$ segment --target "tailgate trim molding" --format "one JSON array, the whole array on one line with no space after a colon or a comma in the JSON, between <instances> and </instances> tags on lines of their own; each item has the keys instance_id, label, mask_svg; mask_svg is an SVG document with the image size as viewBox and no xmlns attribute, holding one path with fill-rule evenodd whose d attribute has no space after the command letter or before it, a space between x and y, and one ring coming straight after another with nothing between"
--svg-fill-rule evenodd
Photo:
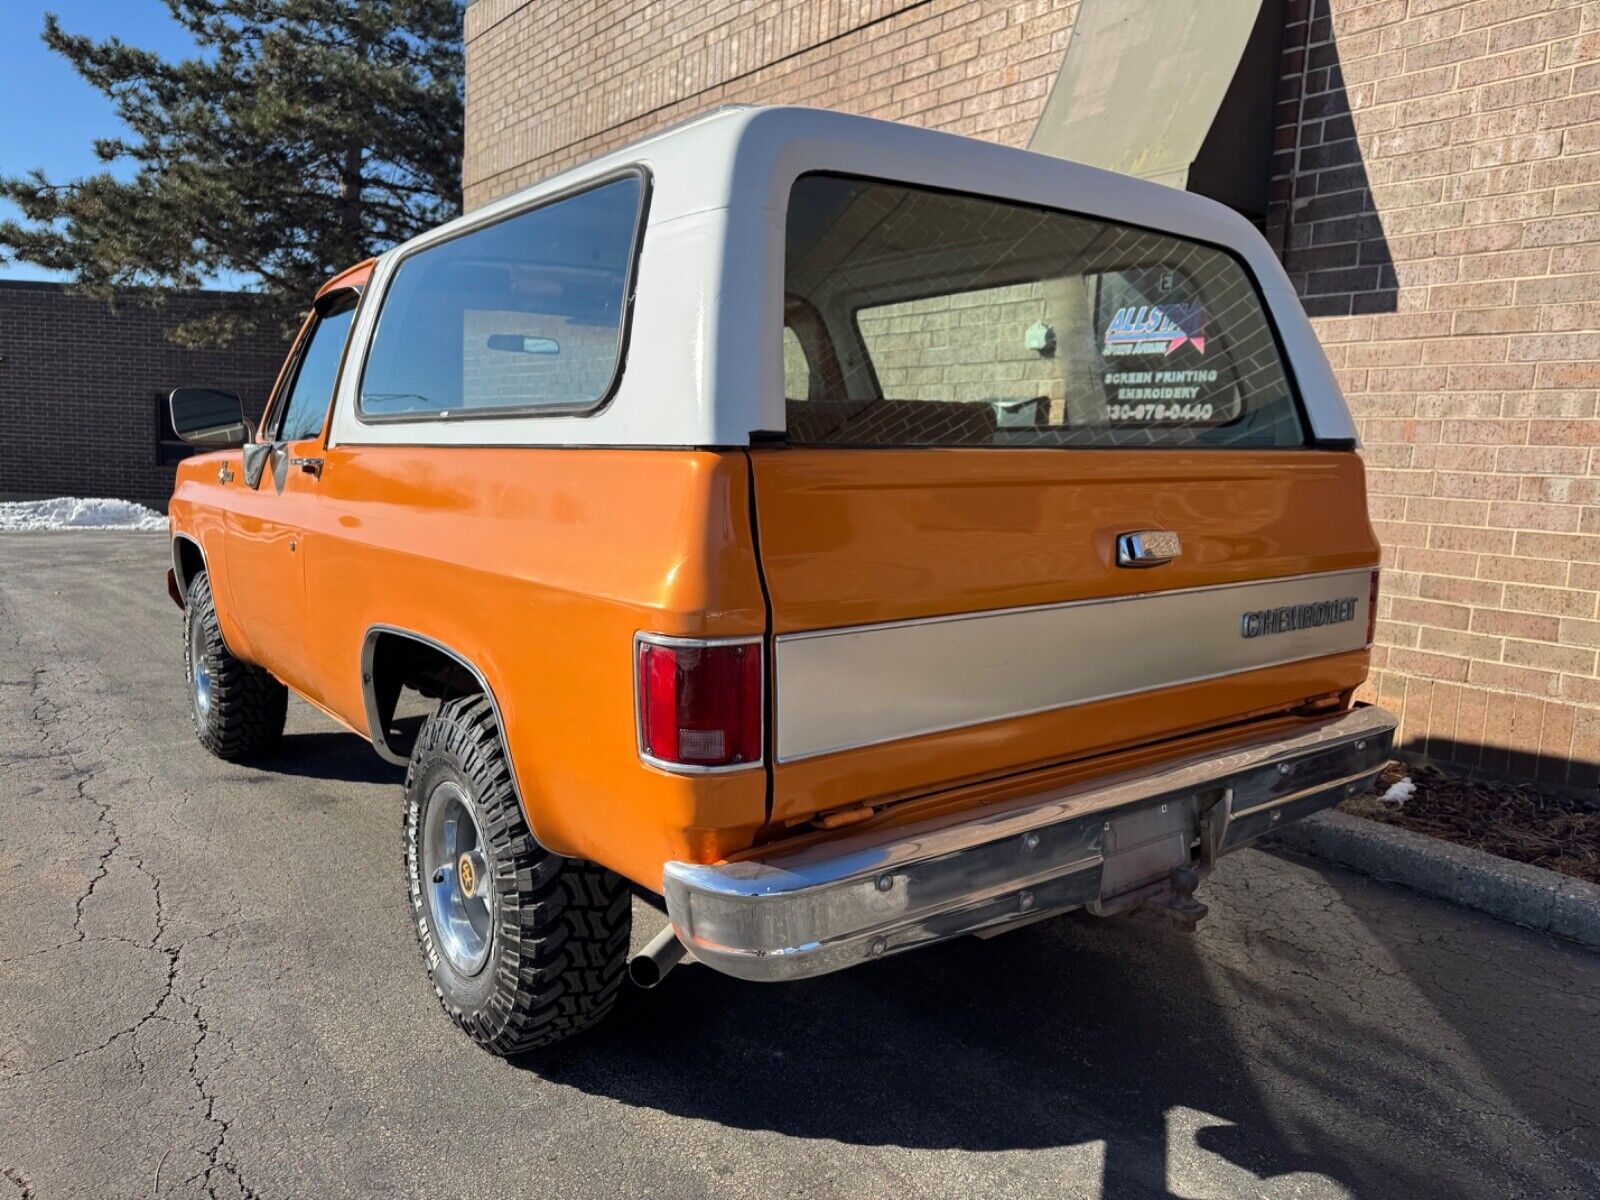
<instances>
[{"instance_id":1,"label":"tailgate trim molding","mask_svg":"<svg viewBox=\"0 0 1600 1200\"><path fill-rule=\"evenodd\" d=\"M783 763L1229 676L1365 648L1372 566L1347 570L928 617L886 623L780 634L774 640L773 688L777 763ZM1349 600L1350 619L1253 638L1241 633L1248 613Z\"/></svg>"}]
</instances>

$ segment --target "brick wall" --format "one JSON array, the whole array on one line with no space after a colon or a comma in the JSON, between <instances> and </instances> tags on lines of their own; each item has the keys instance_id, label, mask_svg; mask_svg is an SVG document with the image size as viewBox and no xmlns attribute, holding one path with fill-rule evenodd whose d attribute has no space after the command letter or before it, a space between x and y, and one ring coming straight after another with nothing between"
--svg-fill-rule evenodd
<instances>
[{"instance_id":1,"label":"brick wall","mask_svg":"<svg viewBox=\"0 0 1600 1200\"><path fill-rule=\"evenodd\" d=\"M809 104L930 126L1018 145L1027 143L1064 52L1078 0L861 0L806 4L704 0L574 0L560 4L523 0L475 0L466 14L467 124L464 171L466 201L470 208L716 105L740 102Z\"/></svg>"},{"instance_id":2,"label":"brick wall","mask_svg":"<svg viewBox=\"0 0 1600 1200\"><path fill-rule=\"evenodd\" d=\"M461 390L465 406L590 403L601 398L615 375L618 353L618 327L615 319L610 323L589 323L542 314L495 310L468 310L463 317ZM490 340L496 335L509 335L513 340L550 339L559 345L559 353L546 354L494 348Z\"/></svg>"},{"instance_id":3,"label":"brick wall","mask_svg":"<svg viewBox=\"0 0 1600 1200\"><path fill-rule=\"evenodd\" d=\"M1375 673L1367 694L1402 712L1405 748L1475 768L1585 788L1600 784L1600 407L1600 3L1571 0L1287 0L1273 207L1267 225L1339 373L1366 442L1374 521L1385 544L1386 578ZM722 102L812 103L1024 145L1030 137L1070 36L1075 1L873 0L810 5L618 0L553 5L521 0L477 0L467 11L466 200L473 206Z\"/></svg>"},{"instance_id":4,"label":"brick wall","mask_svg":"<svg viewBox=\"0 0 1600 1200\"><path fill-rule=\"evenodd\" d=\"M1385 548L1386 572L1372 694L1403 714L1402 742L1411 751L1488 770L1593 788L1600 755L1600 610L1600 392L1600 4L1561 0L1292 0L1285 39L1274 207L1268 226L1335 366L1365 441L1373 518Z\"/></svg>"},{"instance_id":5,"label":"brick wall","mask_svg":"<svg viewBox=\"0 0 1600 1200\"><path fill-rule=\"evenodd\" d=\"M181 384L213 385L237 392L258 417L286 348L276 337L258 336L222 350L190 351L172 344L165 331L216 302L203 295L173 298L162 310L125 305L114 311L105 303L68 293L57 285L0 281L0 495L32 497L67 495L125 498L164 510L171 491L175 467L158 465L155 396Z\"/></svg>"}]
</instances>

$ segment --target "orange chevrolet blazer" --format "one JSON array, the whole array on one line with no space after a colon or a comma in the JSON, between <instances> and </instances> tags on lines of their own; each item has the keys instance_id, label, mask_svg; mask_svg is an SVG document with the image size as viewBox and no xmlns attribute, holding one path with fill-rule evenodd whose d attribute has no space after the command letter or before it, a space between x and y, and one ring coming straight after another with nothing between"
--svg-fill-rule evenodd
<instances>
[{"instance_id":1,"label":"orange chevrolet blazer","mask_svg":"<svg viewBox=\"0 0 1600 1200\"><path fill-rule=\"evenodd\" d=\"M1142 906L1191 925L1206 912L1195 886L1224 854L1368 785L1390 753L1394 719L1351 698L1368 673L1379 564L1352 419L1285 274L1250 224L1207 199L1025 151L837 113L782 108L722 110L520 192L337 276L318 295L256 429L234 395L193 387L172 394L173 427L204 450L182 464L172 500L172 596L184 610L192 714L200 743L227 760L262 756L279 745L290 690L406 767L404 841L410 900L428 974L448 1015L484 1047L507 1054L565 1038L606 1014L629 967L631 883L664 897L668 924L631 963L646 986L686 957L747 980L804 978L964 934L991 934L1080 907L1102 916Z\"/></svg>"}]
</instances>

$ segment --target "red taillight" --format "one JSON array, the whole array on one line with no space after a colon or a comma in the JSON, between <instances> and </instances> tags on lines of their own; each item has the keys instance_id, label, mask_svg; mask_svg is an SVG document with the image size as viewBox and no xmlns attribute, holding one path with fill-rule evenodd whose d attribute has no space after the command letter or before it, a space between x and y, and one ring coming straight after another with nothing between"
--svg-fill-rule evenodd
<instances>
[{"instance_id":1,"label":"red taillight","mask_svg":"<svg viewBox=\"0 0 1600 1200\"><path fill-rule=\"evenodd\" d=\"M1366 641L1369 646L1374 643L1378 609L1380 571L1375 569L1371 574L1369 601L1369 610Z\"/></svg>"},{"instance_id":2,"label":"red taillight","mask_svg":"<svg viewBox=\"0 0 1600 1200\"><path fill-rule=\"evenodd\" d=\"M656 640L642 634L636 645L640 748L643 755L662 766L696 768L742 766L762 762L762 650L759 641L698 643L684 639Z\"/></svg>"}]
</instances>

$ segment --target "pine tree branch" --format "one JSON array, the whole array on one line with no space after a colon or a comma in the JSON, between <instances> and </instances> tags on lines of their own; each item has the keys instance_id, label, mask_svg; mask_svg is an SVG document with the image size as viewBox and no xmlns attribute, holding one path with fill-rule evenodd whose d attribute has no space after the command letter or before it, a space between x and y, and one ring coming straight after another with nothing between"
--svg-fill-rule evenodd
<instances>
[{"instance_id":1,"label":"pine tree branch","mask_svg":"<svg viewBox=\"0 0 1600 1200\"><path fill-rule=\"evenodd\" d=\"M109 172L61 182L39 174L0 178L0 198L12 201L20 216L0 222L0 257L67 272L84 288L110 296L128 288L145 303L165 289L190 288L222 271L259 280L260 293L213 321L185 324L182 337L227 337L252 321L281 322L304 308L318 283L331 274L459 211L462 114L462 9L460 0L165 0L168 11L195 41L199 54L174 61L115 39L100 41L67 31L53 15L44 21L43 41L108 98L125 130L91 143L99 161L136 167L132 179L117 180Z\"/></svg>"}]
</instances>

